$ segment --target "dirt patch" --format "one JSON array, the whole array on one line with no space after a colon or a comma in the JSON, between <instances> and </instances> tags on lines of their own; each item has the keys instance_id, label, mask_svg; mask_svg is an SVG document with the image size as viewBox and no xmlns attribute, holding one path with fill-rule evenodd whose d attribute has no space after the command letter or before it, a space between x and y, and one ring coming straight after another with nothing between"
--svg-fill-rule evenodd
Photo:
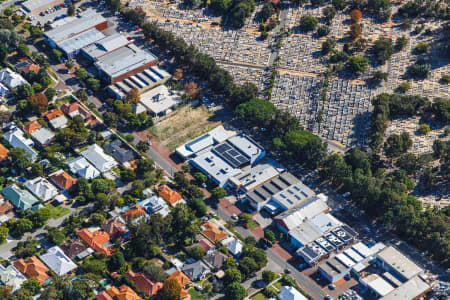
<instances>
[{"instance_id":1,"label":"dirt patch","mask_svg":"<svg viewBox=\"0 0 450 300\"><path fill-rule=\"evenodd\" d=\"M195 108L189 107L185 107L181 109L175 114L167 118L161 122L150 128L150 132L164 145L168 147L172 151L181 145L207 132L220 125L221 125L221 122L211 120L214 114L215 113L208 111L207 107L202 106Z\"/></svg>"}]
</instances>

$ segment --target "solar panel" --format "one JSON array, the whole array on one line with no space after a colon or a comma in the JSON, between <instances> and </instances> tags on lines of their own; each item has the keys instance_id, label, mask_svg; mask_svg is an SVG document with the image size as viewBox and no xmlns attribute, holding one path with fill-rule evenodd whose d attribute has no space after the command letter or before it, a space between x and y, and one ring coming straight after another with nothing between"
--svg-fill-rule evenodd
<instances>
[{"instance_id":1,"label":"solar panel","mask_svg":"<svg viewBox=\"0 0 450 300\"><path fill-rule=\"evenodd\" d=\"M236 150L232 149L230 151L229 149L229 154L235 157L240 155Z\"/></svg>"},{"instance_id":2,"label":"solar panel","mask_svg":"<svg viewBox=\"0 0 450 300\"><path fill-rule=\"evenodd\" d=\"M243 155L237 150L232 146L226 143L225 143L215 147L214 150L218 155L224 159L229 163L235 168L238 168L247 163L251 160Z\"/></svg>"}]
</instances>

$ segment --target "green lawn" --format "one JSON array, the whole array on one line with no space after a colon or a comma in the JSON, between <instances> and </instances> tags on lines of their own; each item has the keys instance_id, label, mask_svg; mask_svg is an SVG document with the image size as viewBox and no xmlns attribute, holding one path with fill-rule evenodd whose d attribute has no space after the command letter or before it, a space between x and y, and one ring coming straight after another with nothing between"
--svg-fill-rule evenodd
<instances>
[{"instance_id":1,"label":"green lawn","mask_svg":"<svg viewBox=\"0 0 450 300\"><path fill-rule=\"evenodd\" d=\"M276 282L272 285L277 288L279 290L281 290L283 286L281 282L279 281Z\"/></svg>"},{"instance_id":2,"label":"green lawn","mask_svg":"<svg viewBox=\"0 0 450 300\"><path fill-rule=\"evenodd\" d=\"M249 229L253 230L257 228L259 226L252 220L247 223L247 224L249 227Z\"/></svg>"},{"instance_id":3,"label":"green lawn","mask_svg":"<svg viewBox=\"0 0 450 300\"><path fill-rule=\"evenodd\" d=\"M51 204L48 204L44 206L49 209L51 218L56 219L60 218L61 217L70 213L70 209L60 206L55 207Z\"/></svg>"},{"instance_id":4,"label":"green lawn","mask_svg":"<svg viewBox=\"0 0 450 300\"><path fill-rule=\"evenodd\" d=\"M206 300L206 297L198 291L193 288L192 288L188 290L188 292L191 296L191 300Z\"/></svg>"},{"instance_id":5,"label":"green lawn","mask_svg":"<svg viewBox=\"0 0 450 300\"><path fill-rule=\"evenodd\" d=\"M267 297L265 296L260 292L261 293L258 293L252 297L252 300L267 300Z\"/></svg>"}]
</instances>

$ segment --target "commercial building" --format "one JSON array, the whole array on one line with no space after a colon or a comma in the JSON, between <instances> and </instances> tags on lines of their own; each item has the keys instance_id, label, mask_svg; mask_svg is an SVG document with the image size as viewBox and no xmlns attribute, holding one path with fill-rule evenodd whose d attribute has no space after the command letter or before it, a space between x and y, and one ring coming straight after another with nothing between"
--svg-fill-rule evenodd
<instances>
[{"instance_id":1,"label":"commercial building","mask_svg":"<svg viewBox=\"0 0 450 300\"><path fill-rule=\"evenodd\" d=\"M94 43L99 40L103 39L105 36L103 33L95 28L92 28L74 36L57 43L57 47L67 56L65 57L71 58L75 57L80 51L84 47L88 46Z\"/></svg>"},{"instance_id":2,"label":"commercial building","mask_svg":"<svg viewBox=\"0 0 450 300\"><path fill-rule=\"evenodd\" d=\"M111 85L107 88L109 92L114 98L119 99L125 99L127 95L132 88L138 89L140 93L142 93L158 85L162 85L168 81L171 77L171 75L157 66L156 64L150 68L115 83ZM141 105L136 105L133 109L133 113L138 113L146 111L145 107Z\"/></svg>"},{"instance_id":3,"label":"commercial building","mask_svg":"<svg viewBox=\"0 0 450 300\"><path fill-rule=\"evenodd\" d=\"M173 111L175 107L181 103L181 97L174 92L169 90L165 85L160 85L140 95L140 102L135 105L134 108L135 113L146 112L155 117L158 116L164 116Z\"/></svg>"},{"instance_id":4,"label":"commercial building","mask_svg":"<svg viewBox=\"0 0 450 300\"><path fill-rule=\"evenodd\" d=\"M198 155L190 161L190 164L201 171L220 186L225 186L230 178L240 173L240 168L253 164L263 158L265 154L265 150L258 144L246 135L240 134L227 139L226 141L207 150Z\"/></svg>"},{"instance_id":5,"label":"commercial building","mask_svg":"<svg viewBox=\"0 0 450 300\"><path fill-rule=\"evenodd\" d=\"M230 187L237 192L241 194L249 193L262 185L279 176L284 170L284 169L274 161L259 164L242 173L230 178L228 183Z\"/></svg>"},{"instance_id":6,"label":"commercial building","mask_svg":"<svg viewBox=\"0 0 450 300\"><path fill-rule=\"evenodd\" d=\"M72 38L78 35L94 28L99 31L105 30L107 27L107 21L104 17L92 10L88 9L79 16L81 17L74 19L74 20L49 31L44 33L44 38L45 42L49 44L53 48L59 47L64 41Z\"/></svg>"},{"instance_id":7,"label":"commercial building","mask_svg":"<svg viewBox=\"0 0 450 300\"><path fill-rule=\"evenodd\" d=\"M301 204L305 201L313 197L315 193L294 176L291 173L285 172L246 194L242 200L247 202L251 207L257 211L264 209L273 215L290 209Z\"/></svg>"},{"instance_id":8,"label":"commercial building","mask_svg":"<svg viewBox=\"0 0 450 300\"><path fill-rule=\"evenodd\" d=\"M113 51L131 44L131 42L121 34L116 33L109 36L104 37L89 45L85 47L81 50L81 54L93 62L97 61L101 57Z\"/></svg>"},{"instance_id":9,"label":"commercial building","mask_svg":"<svg viewBox=\"0 0 450 300\"><path fill-rule=\"evenodd\" d=\"M114 84L136 74L140 73L149 68L158 64L158 58L147 50L142 50L133 44L129 45L115 50L99 58L94 64L98 71L100 77L111 84Z\"/></svg>"},{"instance_id":10,"label":"commercial building","mask_svg":"<svg viewBox=\"0 0 450 300\"><path fill-rule=\"evenodd\" d=\"M223 126L219 126L197 138L177 148L176 152L179 156L185 160L194 157L197 153L210 147L224 142L231 136L224 130Z\"/></svg>"},{"instance_id":11,"label":"commercial building","mask_svg":"<svg viewBox=\"0 0 450 300\"><path fill-rule=\"evenodd\" d=\"M64 1L60 0L29 0L27 1L26 1L21 4L24 11L28 14L32 15L36 15L44 11L57 5L61 5Z\"/></svg>"}]
</instances>

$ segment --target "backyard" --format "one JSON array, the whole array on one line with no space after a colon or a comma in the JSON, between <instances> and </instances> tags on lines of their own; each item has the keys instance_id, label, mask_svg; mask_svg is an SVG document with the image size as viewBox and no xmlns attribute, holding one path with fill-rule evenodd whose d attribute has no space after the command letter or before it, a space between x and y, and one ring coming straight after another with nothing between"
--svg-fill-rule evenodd
<instances>
[{"instance_id":1,"label":"backyard","mask_svg":"<svg viewBox=\"0 0 450 300\"><path fill-rule=\"evenodd\" d=\"M213 121L210 119L214 116L214 112L209 111L205 106L201 106L194 108L188 106L182 108L176 113L150 128L149 131L160 141L172 151L181 145L207 132L222 124L218 121Z\"/></svg>"},{"instance_id":2,"label":"backyard","mask_svg":"<svg viewBox=\"0 0 450 300\"><path fill-rule=\"evenodd\" d=\"M51 204L48 204L44 206L50 210L50 217L54 219L57 219L61 217L70 213L70 209L60 206L56 206L56 207Z\"/></svg>"}]
</instances>

